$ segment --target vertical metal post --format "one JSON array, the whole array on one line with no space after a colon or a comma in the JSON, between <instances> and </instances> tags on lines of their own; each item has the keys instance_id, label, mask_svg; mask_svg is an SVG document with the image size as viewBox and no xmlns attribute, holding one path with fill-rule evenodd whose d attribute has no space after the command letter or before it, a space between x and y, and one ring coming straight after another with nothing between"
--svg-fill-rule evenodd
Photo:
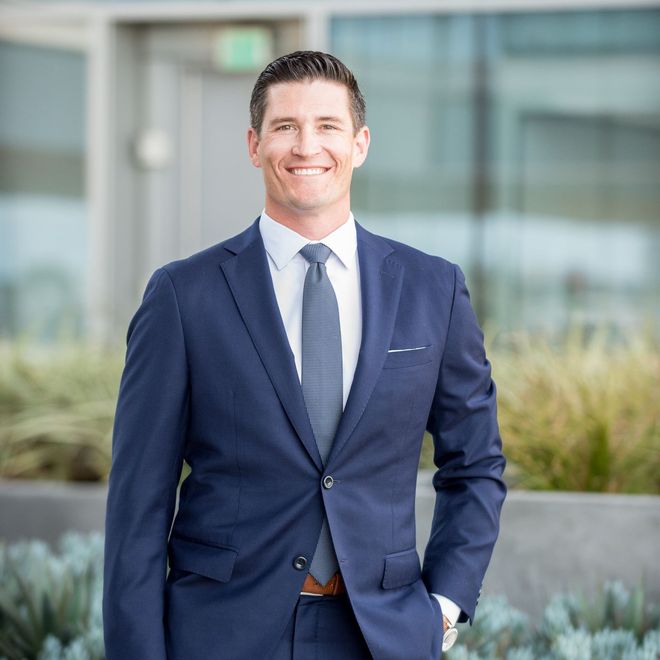
<instances>
[{"instance_id":1,"label":"vertical metal post","mask_svg":"<svg viewBox=\"0 0 660 660\"><path fill-rule=\"evenodd\" d=\"M89 47L87 53L87 126L86 193L88 204L88 248L86 305L87 311L87 335L93 341L104 342L110 340L114 316L114 296L112 290L114 275L115 234L112 223L114 190L112 171L114 145L111 114L114 78L112 67L114 45L112 26L103 16L97 15L89 23Z\"/></svg>"},{"instance_id":2,"label":"vertical metal post","mask_svg":"<svg viewBox=\"0 0 660 660\"><path fill-rule=\"evenodd\" d=\"M471 277L470 288L472 302L477 316L482 323L488 315L485 266L485 229L486 215L491 207L491 186L489 166L489 134L488 125L490 109L489 105L488 76L488 15L477 14L473 17L474 25L473 99L474 107L473 142L473 185L472 204L473 226L471 250Z\"/></svg>"}]
</instances>

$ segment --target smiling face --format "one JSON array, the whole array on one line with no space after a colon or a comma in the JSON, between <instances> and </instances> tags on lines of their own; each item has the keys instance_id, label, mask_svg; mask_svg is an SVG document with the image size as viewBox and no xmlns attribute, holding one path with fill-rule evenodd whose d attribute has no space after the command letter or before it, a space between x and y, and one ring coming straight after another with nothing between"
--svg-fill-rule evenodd
<instances>
[{"instance_id":1,"label":"smiling face","mask_svg":"<svg viewBox=\"0 0 660 660\"><path fill-rule=\"evenodd\" d=\"M354 167L359 167L366 158L369 142L369 131L366 125L354 132L347 88L342 84L321 79L308 81L277 83L268 88L267 103L259 135L252 127L248 131L248 145L250 157L255 166L262 168L266 192L266 212L272 217L295 228L297 224L313 221L326 227L339 225L347 220L350 209L350 184Z\"/></svg>"}]
</instances>

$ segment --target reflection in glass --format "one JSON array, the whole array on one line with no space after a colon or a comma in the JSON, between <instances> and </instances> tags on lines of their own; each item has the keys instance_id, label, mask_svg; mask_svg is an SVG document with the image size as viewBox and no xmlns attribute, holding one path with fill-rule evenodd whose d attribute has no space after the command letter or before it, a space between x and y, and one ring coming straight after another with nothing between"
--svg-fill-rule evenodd
<instances>
[{"instance_id":1,"label":"reflection in glass","mask_svg":"<svg viewBox=\"0 0 660 660\"><path fill-rule=\"evenodd\" d=\"M332 24L332 49L354 69L368 101L368 122L373 136L369 160L355 175L353 206L357 219L370 228L456 262L466 271L480 321L494 321L498 327L563 329L573 321L590 325L610 322L626 329L660 317L660 49L660 11L655 10L512 13L497 15L396 16L336 18Z\"/></svg>"},{"instance_id":2,"label":"reflection in glass","mask_svg":"<svg viewBox=\"0 0 660 660\"><path fill-rule=\"evenodd\" d=\"M28 336L45 341L63 334L76 337L83 333L87 245L86 206L84 196L84 61L82 55L61 50L0 42L0 336Z\"/></svg>"}]
</instances>

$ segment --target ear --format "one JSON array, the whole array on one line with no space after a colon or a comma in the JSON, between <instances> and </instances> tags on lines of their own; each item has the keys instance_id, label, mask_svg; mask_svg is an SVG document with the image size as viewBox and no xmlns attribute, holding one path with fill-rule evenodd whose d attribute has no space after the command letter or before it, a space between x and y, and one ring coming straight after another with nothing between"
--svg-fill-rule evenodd
<instances>
[{"instance_id":1,"label":"ear","mask_svg":"<svg viewBox=\"0 0 660 660\"><path fill-rule=\"evenodd\" d=\"M254 166L260 168L261 166L260 160L258 154L258 147L260 142L259 137L257 133L254 128L250 127L247 133L248 152L251 161Z\"/></svg>"},{"instance_id":2,"label":"ear","mask_svg":"<svg viewBox=\"0 0 660 660\"><path fill-rule=\"evenodd\" d=\"M370 133L369 129L366 125L359 129L354 138L353 147L353 168L360 167L366 159L370 142Z\"/></svg>"}]
</instances>

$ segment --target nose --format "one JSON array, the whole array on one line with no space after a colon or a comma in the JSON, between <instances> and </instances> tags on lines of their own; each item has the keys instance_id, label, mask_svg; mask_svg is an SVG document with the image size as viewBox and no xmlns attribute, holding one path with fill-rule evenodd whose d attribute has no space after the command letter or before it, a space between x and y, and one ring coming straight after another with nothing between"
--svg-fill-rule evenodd
<instances>
[{"instance_id":1,"label":"nose","mask_svg":"<svg viewBox=\"0 0 660 660\"><path fill-rule=\"evenodd\" d=\"M320 152L320 143L317 135L313 129L305 127L302 127L297 134L295 142L292 148L292 153L297 156L302 157L308 157L316 155Z\"/></svg>"}]
</instances>

